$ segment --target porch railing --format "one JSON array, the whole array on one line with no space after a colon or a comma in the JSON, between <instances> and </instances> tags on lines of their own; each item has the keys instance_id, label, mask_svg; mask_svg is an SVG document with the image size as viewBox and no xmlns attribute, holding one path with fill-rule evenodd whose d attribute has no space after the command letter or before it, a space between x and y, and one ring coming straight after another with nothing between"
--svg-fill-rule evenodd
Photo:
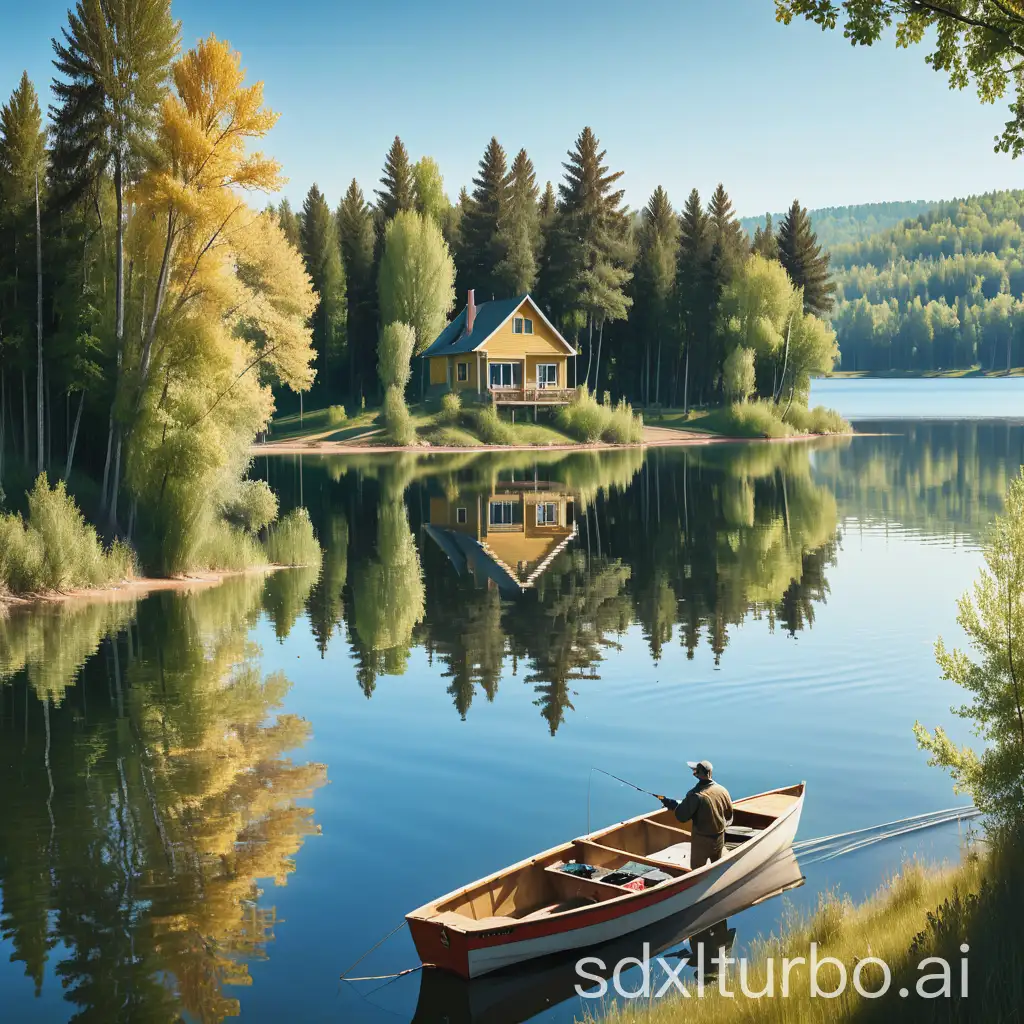
<instances>
[{"instance_id":1,"label":"porch railing","mask_svg":"<svg viewBox=\"0 0 1024 1024\"><path fill-rule=\"evenodd\" d=\"M489 393L498 404L514 402L533 404L567 404L573 397L574 389L550 387L541 388L534 385L518 388L512 387L490 388Z\"/></svg>"}]
</instances>

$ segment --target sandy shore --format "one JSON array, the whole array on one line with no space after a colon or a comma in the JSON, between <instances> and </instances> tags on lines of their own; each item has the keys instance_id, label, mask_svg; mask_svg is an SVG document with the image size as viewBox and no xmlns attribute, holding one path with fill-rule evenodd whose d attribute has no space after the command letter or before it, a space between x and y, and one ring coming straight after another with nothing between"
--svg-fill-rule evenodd
<instances>
[{"instance_id":1,"label":"sandy shore","mask_svg":"<svg viewBox=\"0 0 1024 1024\"><path fill-rule=\"evenodd\" d=\"M104 588L77 588L66 591L53 591L15 596L0 594L0 610L44 603L72 603L79 600L112 602L134 600L156 591L175 591L186 592L218 585L229 577L251 574L265 574L276 571L282 566L269 565L236 571L208 571L200 574L182 575L164 578L160 577L139 577Z\"/></svg>"},{"instance_id":2,"label":"sandy shore","mask_svg":"<svg viewBox=\"0 0 1024 1024\"><path fill-rule=\"evenodd\" d=\"M635 445L619 445L602 442L594 443L568 443L541 445L496 445L448 446L419 445L405 446L373 445L362 437L348 441L336 442L325 440L333 431L299 438L253 445L250 450L252 455L291 454L343 455L409 452L419 454L461 454L486 452L539 451L608 451L639 447L680 447L721 443L786 442L811 440L824 435L797 435L779 438L754 438L732 437L696 431L689 431L666 427L644 426L643 441Z\"/></svg>"}]
</instances>

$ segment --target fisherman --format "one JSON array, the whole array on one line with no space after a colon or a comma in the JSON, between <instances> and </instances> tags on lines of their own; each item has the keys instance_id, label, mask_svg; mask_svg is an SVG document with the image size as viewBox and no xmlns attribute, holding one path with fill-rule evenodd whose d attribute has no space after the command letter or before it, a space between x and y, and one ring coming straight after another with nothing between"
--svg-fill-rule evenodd
<instances>
[{"instance_id":1,"label":"fisherman","mask_svg":"<svg viewBox=\"0 0 1024 1024\"><path fill-rule=\"evenodd\" d=\"M692 821L690 868L698 868L709 862L716 862L723 856L725 842L725 830L733 821L733 805L728 791L712 779L712 763L706 760L687 762L698 782L680 802L667 796L661 798L665 808L674 812L679 822Z\"/></svg>"}]
</instances>

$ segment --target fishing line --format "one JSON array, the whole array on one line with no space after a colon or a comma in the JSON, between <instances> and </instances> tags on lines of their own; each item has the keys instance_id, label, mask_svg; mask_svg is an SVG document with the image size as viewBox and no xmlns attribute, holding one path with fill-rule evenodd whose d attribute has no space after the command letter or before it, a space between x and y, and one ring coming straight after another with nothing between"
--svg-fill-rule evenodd
<instances>
[{"instance_id":1,"label":"fishing line","mask_svg":"<svg viewBox=\"0 0 1024 1024\"><path fill-rule=\"evenodd\" d=\"M348 979L347 975L371 953L381 946L392 936L402 929L407 924L403 918L403 921L354 962L347 970L340 975L340 980L356 981L363 980L379 980L376 978L358 978Z\"/></svg>"}]
</instances>

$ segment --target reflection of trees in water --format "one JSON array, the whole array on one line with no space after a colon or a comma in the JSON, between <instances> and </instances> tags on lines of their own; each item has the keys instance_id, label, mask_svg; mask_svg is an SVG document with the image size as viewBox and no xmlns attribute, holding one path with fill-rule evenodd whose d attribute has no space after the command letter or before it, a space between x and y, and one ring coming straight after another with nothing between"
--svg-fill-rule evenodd
<instances>
[{"instance_id":1,"label":"reflection of trees in water","mask_svg":"<svg viewBox=\"0 0 1024 1024\"><path fill-rule=\"evenodd\" d=\"M246 633L260 611L264 579L243 576L192 596L161 593L140 604L134 624L122 614L97 631L94 614L65 619L60 661L82 665L77 681L66 678L58 693L32 676L31 659L0 688L0 780L7 812L0 820L0 881L3 893L3 932L38 987L42 983L45 959L59 941L63 950L56 970L80 1020L114 1021L220 1020L239 1011L223 986L250 983L247 961L264 955L275 924L273 907L261 906L257 881L268 877L283 885L305 836L314 831L311 808L296 805L326 781L323 765L295 765L283 755L308 740L309 723L279 710L290 683L281 675L263 676ZM0 654L31 647L36 611L4 621Z\"/></svg>"},{"instance_id":2,"label":"reflection of trees in water","mask_svg":"<svg viewBox=\"0 0 1024 1024\"><path fill-rule=\"evenodd\" d=\"M865 521L877 519L939 535L962 534L979 541L985 529L1003 508L1003 496L1024 461L1024 425L1003 420L973 421L877 421L863 426L884 436L859 439L850 444L814 453L814 480L834 493L844 514Z\"/></svg>"},{"instance_id":3,"label":"reflection of trees in water","mask_svg":"<svg viewBox=\"0 0 1024 1024\"><path fill-rule=\"evenodd\" d=\"M441 662L454 707L465 718L478 687L492 700L506 661L536 689L538 704L553 733L571 704L574 681L596 677L604 652L633 623L639 624L655 662L676 638L691 656L706 641L718 661L728 644L729 628L755 615L794 633L813 624L813 606L827 597L826 570L835 558L837 513L832 493L812 480L808 446L767 444L676 450L593 452L523 452L417 458L370 455L353 460L327 460L319 466L321 505L309 503L320 537L326 541L324 570L307 604L321 653L343 619L361 689L371 695L379 675L404 673L413 643ZM473 574L458 575L436 544L417 544L433 496L457 505L473 504L509 484L521 487L535 481L574 496L577 536L520 596L510 600L491 587L474 587ZM286 509L293 472L279 471ZM314 470L306 464L305 495L316 494ZM324 584L331 563L341 566L330 585Z\"/></svg>"}]
</instances>

